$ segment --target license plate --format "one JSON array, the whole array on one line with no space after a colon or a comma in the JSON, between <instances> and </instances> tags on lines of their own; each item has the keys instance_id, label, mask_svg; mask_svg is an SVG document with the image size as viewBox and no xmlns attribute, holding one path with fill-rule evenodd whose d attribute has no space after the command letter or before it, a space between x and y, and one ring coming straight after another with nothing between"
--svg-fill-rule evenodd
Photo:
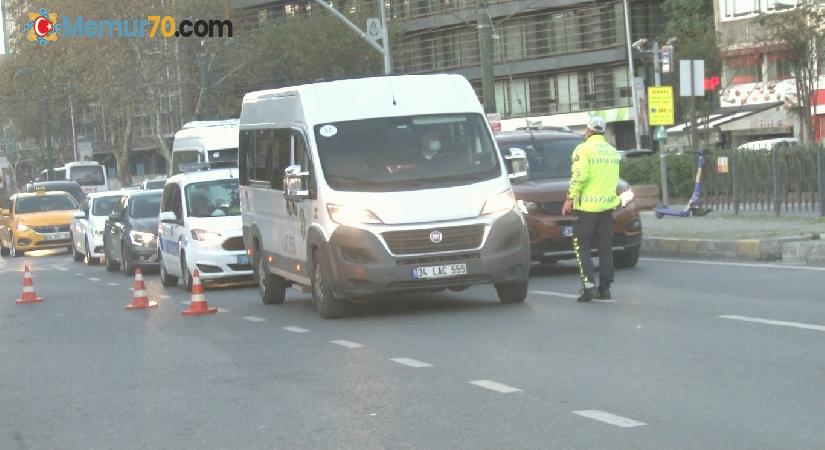
<instances>
[{"instance_id":1,"label":"license plate","mask_svg":"<svg viewBox=\"0 0 825 450\"><path fill-rule=\"evenodd\" d=\"M68 240L70 236L68 232L63 232L59 233L53 233L47 234L44 236L44 240L47 241L64 240Z\"/></svg>"},{"instance_id":2,"label":"license plate","mask_svg":"<svg viewBox=\"0 0 825 450\"><path fill-rule=\"evenodd\" d=\"M421 267L417 267L412 270L412 279L428 279L441 278L465 275L467 274L466 264L454 264L450 265L431 266Z\"/></svg>"},{"instance_id":3,"label":"license plate","mask_svg":"<svg viewBox=\"0 0 825 450\"><path fill-rule=\"evenodd\" d=\"M244 265L249 264L249 259L248 255L244 255L238 255L237 258L237 264L242 264Z\"/></svg>"},{"instance_id":4,"label":"license plate","mask_svg":"<svg viewBox=\"0 0 825 450\"><path fill-rule=\"evenodd\" d=\"M564 237L572 237L573 235L573 227L571 226L562 226L561 229L561 235Z\"/></svg>"}]
</instances>

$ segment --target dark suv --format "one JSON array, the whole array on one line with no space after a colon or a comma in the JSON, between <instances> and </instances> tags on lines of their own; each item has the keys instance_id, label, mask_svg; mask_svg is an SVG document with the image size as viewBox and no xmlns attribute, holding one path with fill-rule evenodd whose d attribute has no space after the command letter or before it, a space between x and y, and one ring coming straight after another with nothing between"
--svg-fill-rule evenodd
<instances>
[{"instance_id":1,"label":"dark suv","mask_svg":"<svg viewBox=\"0 0 825 450\"><path fill-rule=\"evenodd\" d=\"M517 199L523 201L528 212L527 222L530 235L532 260L551 264L559 260L575 258L572 241L574 216L561 216L561 211L570 184L572 151L584 140L581 136L570 132L558 132L525 130L521 131L497 133L496 139L502 153L511 148L520 148L527 153L529 164L529 180L513 186ZM616 267L634 267L638 262L642 232L642 224L634 201L625 206L616 207L614 213L614 230L613 247ZM625 181L620 180L616 193L631 189Z\"/></svg>"},{"instance_id":2,"label":"dark suv","mask_svg":"<svg viewBox=\"0 0 825 450\"><path fill-rule=\"evenodd\" d=\"M135 267L150 268L158 267L157 236L161 196L162 190L125 191L123 196L106 221L103 237L107 271L113 271L120 270L129 275L134 274Z\"/></svg>"}]
</instances>

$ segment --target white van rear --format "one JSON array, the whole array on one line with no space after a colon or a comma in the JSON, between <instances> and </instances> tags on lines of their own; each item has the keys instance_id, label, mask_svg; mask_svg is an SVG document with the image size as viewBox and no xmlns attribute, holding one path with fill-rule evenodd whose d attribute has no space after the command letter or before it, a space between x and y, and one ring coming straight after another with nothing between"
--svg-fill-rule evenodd
<instances>
[{"instance_id":1,"label":"white van rear","mask_svg":"<svg viewBox=\"0 0 825 450\"><path fill-rule=\"evenodd\" d=\"M246 94L243 101L240 128L240 187L245 246L252 254L255 274L264 303L283 303L287 285L313 291L313 301L323 318L344 315L349 299L365 299L378 294L403 291L461 290L475 284L494 284L502 302L521 302L526 298L530 257L528 231L513 194L508 173L525 161L523 152L502 159L473 89L464 77L453 75L424 75L356 79L314 84Z\"/></svg>"},{"instance_id":2,"label":"white van rear","mask_svg":"<svg viewBox=\"0 0 825 450\"><path fill-rule=\"evenodd\" d=\"M187 123L183 128L175 134L172 153L171 175L182 173L181 165L197 163L210 163L217 166L228 167L237 167L238 155L238 119L218 121L199 121Z\"/></svg>"},{"instance_id":3,"label":"white van rear","mask_svg":"<svg viewBox=\"0 0 825 450\"><path fill-rule=\"evenodd\" d=\"M93 161L84 161L67 163L62 167L53 169L54 176L50 180L48 174L48 170L42 171L35 181L43 181L64 180L73 181L77 182L85 193L107 192L109 189L108 179L105 166L101 165L97 162Z\"/></svg>"}]
</instances>

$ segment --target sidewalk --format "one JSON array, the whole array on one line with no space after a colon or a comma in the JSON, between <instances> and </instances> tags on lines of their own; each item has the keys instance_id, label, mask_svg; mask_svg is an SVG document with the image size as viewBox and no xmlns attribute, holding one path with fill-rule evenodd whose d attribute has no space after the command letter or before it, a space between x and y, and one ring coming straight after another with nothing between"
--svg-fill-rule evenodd
<instances>
[{"instance_id":1,"label":"sidewalk","mask_svg":"<svg viewBox=\"0 0 825 450\"><path fill-rule=\"evenodd\" d=\"M648 256L668 256L747 260L752 261L780 261L797 264L825 265L825 241L819 239L820 235L825 236L825 220L811 214L778 217L759 213L743 213L738 216L728 212L711 212L707 217L667 217L656 219L653 211L642 211L644 237L641 254Z\"/></svg>"}]
</instances>

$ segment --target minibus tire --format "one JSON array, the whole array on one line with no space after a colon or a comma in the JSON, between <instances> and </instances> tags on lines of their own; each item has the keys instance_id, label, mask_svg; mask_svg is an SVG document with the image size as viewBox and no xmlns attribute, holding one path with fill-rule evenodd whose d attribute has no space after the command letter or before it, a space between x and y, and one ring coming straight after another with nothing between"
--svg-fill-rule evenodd
<instances>
[{"instance_id":1,"label":"minibus tire","mask_svg":"<svg viewBox=\"0 0 825 450\"><path fill-rule=\"evenodd\" d=\"M528 281L514 283L496 284L495 286L500 302L505 304L516 303L522 303L526 298L528 290Z\"/></svg>"},{"instance_id":2,"label":"minibus tire","mask_svg":"<svg viewBox=\"0 0 825 450\"><path fill-rule=\"evenodd\" d=\"M348 308L348 304L343 300L336 298L329 285L326 281L329 272L323 253L317 250L313 258L314 262L314 266L311 277L313 302L321 317L325 319L329 319L343 317L347 314Z\"/></svg>"},{"instance_id":3,"label":"minibus tire","mask_svg":"<svg viewBox=\"0 0 825 450\"><path fill-rule=\"evenodd\" d=\"M280 276L270 273L264 266L264 259L260 249L256 249L256 264L254 272L255 277L261 297L263 303L267 305L276 304L283 304L285 300L286 286L286 281Z\"/></svg>"},{"instance_id":4,"label":"minibus tire","mask_svg":"<svg viewBox=\"0 0 825 450\"><path fill-rule=\"evenodd\" d=\"M83 260L84 256L79 253L76 248L76 246L74 242L74 237L72 234L72 244L70 248L71 248L73 261L75 262L79 262Z\"/></svg>"},{"instance_id":5,"label":"minibus tire","mask_svg":"<svg viewBox=\"0 0 825 450\"><path fill-rule=\"evenodd\" d=\"M110 252L108 248L104 247L105 251L104 250L106 261L106 270L111 272L118 271L120 268L120 264L116 262L114 262L112 257L110 256Z\"/></svg>"},{"instance_id":6,"label":"minibus tire","mask_svg":"<svg viewBox=\"0 0 825 450\"><path fill-rule=\"evenodd\" d=\"M164 287L175 287L178 283L178 278L175 276L169 274L167 270L163 261L162 256L159 251L158 255L159 259L159 266L160 278L161 282Z\"/></svg>"}]
</instances>

